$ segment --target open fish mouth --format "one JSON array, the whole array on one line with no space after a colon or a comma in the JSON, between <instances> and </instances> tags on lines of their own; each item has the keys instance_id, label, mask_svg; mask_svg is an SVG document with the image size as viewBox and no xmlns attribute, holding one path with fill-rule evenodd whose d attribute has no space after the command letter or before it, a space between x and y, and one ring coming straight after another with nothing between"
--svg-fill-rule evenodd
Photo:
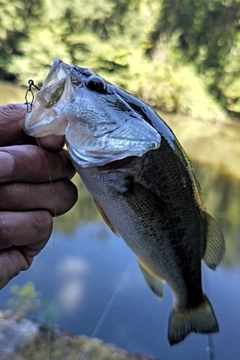
<instances>
[{"instance_id":1,"label":"open fish mouth","mask_svg":"<svg viewBox=\"0 0 240 360\"><path fill-rule=\"evenodd\" d=\"M158 131L141 117L138 111L130 106L121 96L116 87L104 81L101 77L94 75L90 69L78 67L66 64L59 60L55 59L47 77L33 104L31 112L26 115L24 126L24 131L29 135L39 137L50 135L65 135L69 151L81 167L100 166L130 156L141 156L149 150L157 149L160 145L161 137Z\"/></svg>"},{"instance_id":2,"label":"open fish mouth","mask_svg":"<svg viewBox=\"0 0 240 360\"><path fill-rule=\"evenodd\" d=\"M36 98L32 106L31 112L27 113L24 123L23 129L28 135L40 137L54 134L57 135L64 135L67 123L61 116L61 112L64 107L71 99L74 88L69 80L70 74L70 66L57 59L54 59L53 64L46 79L43 84L39 92L37 93Z\"/></svg>"}]
</instances>

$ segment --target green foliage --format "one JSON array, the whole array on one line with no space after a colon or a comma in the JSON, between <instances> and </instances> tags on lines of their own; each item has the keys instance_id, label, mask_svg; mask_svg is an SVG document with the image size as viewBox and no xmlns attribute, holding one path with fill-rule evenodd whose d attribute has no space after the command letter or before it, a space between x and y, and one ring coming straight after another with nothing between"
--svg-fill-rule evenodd
<instances>
[{"instance_id":1,"label":"green foliage","mask_svg":"<svg viewBox=\"0 0 240 360\"><path fill-rule=\"evenodd\" d=\"M14 61L14 55L21 55L21 50L19 49L19 45L24 39L28 37L28 32L33 22L38 21L41 16L43 7L42 6L42 1L40 0L28 1L14 0L10 2L9 1L1 0L0 3L1 10L0 15L0 68L8 71L8 65Z\"/></svg>"},{"instance_id":2,"label":"green foliage","mask_svg":"<svg viewBox=\"0 0 240 360\"><path fill-rule=\"evenodd\" d=\"M150 45L148 51L152 54L159 41L166 39L170 39L174 34L178 36L178 42L177 47L186 61L194 62L199 72L208 84L210 89L227 109L231 111L240 112L240 99L239 62L238 60L240 47L239 36L240 0L235 0L162 0L162 5L155 22L154 30L150 33L149 38Z\"/></svg>"},{"instance_id":3,"label":"green foliage","mask_svg":"<svg viewBox=\"0 0 240 360\"><path fill-rule=\"evenodd\" d=\"M16 0L10 1L0 0L1 9L0 18L0 75L13 74L21 84L26 84L30 77L37 83L43 82L54 57L57 57L68 63L89 67L117 85L124 87L147 102L167 111L177 111L208 118L223 116L223 111L213 98L214 95L230 111L238 112L240 108L240 89L238 57L239 49L238 20L240 12L240 2L236 0L150 0L96 0L61 0L57 2L45 0L24 1Z\"/></svg>"},{"instance_id":4,"label":"green foliage","mask_svg":"<svg viewBox=\"0 0 240 360\"><path fill-rule=\"evenodd\" d=\"M57 306L53 301L50 301L44 300L42 305L41 310L38 317L38 321L52 326L54 324L56 325L59 318L60 318L61 314L60 310Z\"/></svg>"},{"instance_id":5,"label":"green foliage","mask_svg":"<svg viewBox=\"0 0 240 360\"><path fill-rule=\"evenodd\" d=\"M31 282L29 282L22 286L14 285L13 285L10 289L12 296L8 301L8 305L18 316L22 317L26 315L28 311L38 308L40 306L41 302L40 300L41 294L40 292L36 291L34 284Z\"/></svg>"},{"instance_id":6,"label":"green foliage","mask_svg":"<svg viewBox=\"0 0 240 360\"><path fill-rule=\"evenodd\" d=\"M175 59L175 54L170 50L163 46L155 52L155 58L149 63L141 54L134 53L129 63L130 69L130 76L123 85L129 92L145 100L150 105L155 108L159 108L166 112L177 112L190 115L195 118L203 118L206 120L223 118L223 113L221 108L210 94L207 93L207 88L197 74L194 66L190 64L185 65Z\"/></svg>"}]
</instances>

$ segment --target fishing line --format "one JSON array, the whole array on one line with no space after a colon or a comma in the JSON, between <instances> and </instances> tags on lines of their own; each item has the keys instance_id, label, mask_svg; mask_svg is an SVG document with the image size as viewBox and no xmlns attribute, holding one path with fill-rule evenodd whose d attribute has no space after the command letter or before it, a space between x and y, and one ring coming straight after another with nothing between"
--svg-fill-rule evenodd
<instances>
[{"instance_id":1,"label":"fishing line","mask_svg":"<svg viewBox=\"0 0 240 360\"><path fill-rule=\"evenodd\" d=\"M42 153L43 160L46 166L47 172L49 177L49 181L51 188L54 208L52 232L53 240L53 289L56 290L56 266L57 261L56 256L56 230L55 232L56 226L56 215L57 217L56 201L55 192L52 179L50 170L46 157ZM31 78L28 82L28 88L25 95L25 103L27 106L27 113L31 112L35 96L32 88L39 90L41 89L38 87ZM47 359L50 360L51 335L51 330L53 326L54 323L53 314L50 313L47 325L48 329L48 350ZM42 147L38 139L39 138L35 138L37 143L40 149L41 148L42 150ZM56 295L56 291L52 292Z\"/></svg>"},{"instance_id":2,"label":"fishing line","mask_svg":"<svg viewBox=\"0 0 240 360\"><path fill-rule=\"evenodd\" d=\"M211 334L208 334L208 345L206 349L206 350L208 354L209 360L214 360L215 356L214 355L213 343L213 339Z\"/></svg>"},{"instance_id":3,"label":"fishing line","mask_svg":"<svg viewBox=\"0 0 240 360\"><path fill-rule=\"evenodd\" d=\"M103 312L90 338L81 355L80 360L84 360L86 354L90 347L91 343L91 342L96 335L100 329L105 320L105 319L115 300L120 291L124 288L127 279L127 275L128 275L134 259L131 259L128 263L126 268L120 280L119 284L115 290L107 303Z\"/></svg>"},{"instance_id":4,"label":"fishing line","mask_svg":"<svg viewBox=\"0 0 240 360\"><path fill-rule=\"evenodd\" d=\"M214 348L213 335L211 334L207 334L207 344L206 351L208 355L208 359L210 360L214 360L215 358L214 352ZM206 272L206 269L204 265L203 266L203 284L204 284L208 294L210 294L210 286Z\"/></svg>"},{"instance_id":5,"label":"fishing line","mask_svg":"<svg viewBox=\"0 0 240 360\"><path fill-rule=\"evenodd\" d=\"M49 178L49 182L51 187L53 202L54 209L53 220L52 237L53 235L53 275L52 273L53 281L53 293L56 294L56 269L57 265L56 250L56 215L57 217L56 201L55 192L52 179L50 169L46 158L43 153L42 156L46 167ZM51 330L53 326L54 322L53 314L50 313L49 318L47 323L48 331L48 350L47 359L50 360L51 337ZM35 138L38 145L41 149L43 149L38 139L39 138Z\"/></svg>"}]
</instances>

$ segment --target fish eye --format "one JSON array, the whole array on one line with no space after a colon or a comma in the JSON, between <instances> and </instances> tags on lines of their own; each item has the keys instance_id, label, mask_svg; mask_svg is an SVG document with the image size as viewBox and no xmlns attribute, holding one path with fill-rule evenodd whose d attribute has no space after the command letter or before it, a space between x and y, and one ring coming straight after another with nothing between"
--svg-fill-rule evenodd
<instances>
[{"instance_id":1,"label":"fish eye","mask_svg":"<svg viewBox=\"0 0 240 360\"><path fill-rule=\"evenodd\" d=\"M87 87L88 88L93 91L95 91L101 93L106 93L106 84L101 78L94 76L96 77L92 77L86 80L86 83L85 83Z\"/></svg>"}]
</instances>

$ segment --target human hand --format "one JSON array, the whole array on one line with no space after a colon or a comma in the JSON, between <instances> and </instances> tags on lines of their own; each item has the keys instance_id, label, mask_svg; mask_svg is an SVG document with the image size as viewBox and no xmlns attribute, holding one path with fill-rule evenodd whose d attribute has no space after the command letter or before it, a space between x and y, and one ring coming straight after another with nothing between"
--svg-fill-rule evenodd
<instances>
[{"instance_id":1,"label":"human hand","mask_svg":"<svg viewBox=\"0 0 240 360\"><path fill-rule=\"evenodd\" d=\"M61 149L63 144L63 137L49 137L41 140L41 144L45 149L36 146L36 140L25 135L21 131L27 106L21 105L0 106L0 289L4 287L9 281L21 271L28 269L34 258L45 246L52 232L52 217L66 212L73 206L77 199L77 190L70 180L75 172L67 152Z\"/></svg>"}]
</instances>

